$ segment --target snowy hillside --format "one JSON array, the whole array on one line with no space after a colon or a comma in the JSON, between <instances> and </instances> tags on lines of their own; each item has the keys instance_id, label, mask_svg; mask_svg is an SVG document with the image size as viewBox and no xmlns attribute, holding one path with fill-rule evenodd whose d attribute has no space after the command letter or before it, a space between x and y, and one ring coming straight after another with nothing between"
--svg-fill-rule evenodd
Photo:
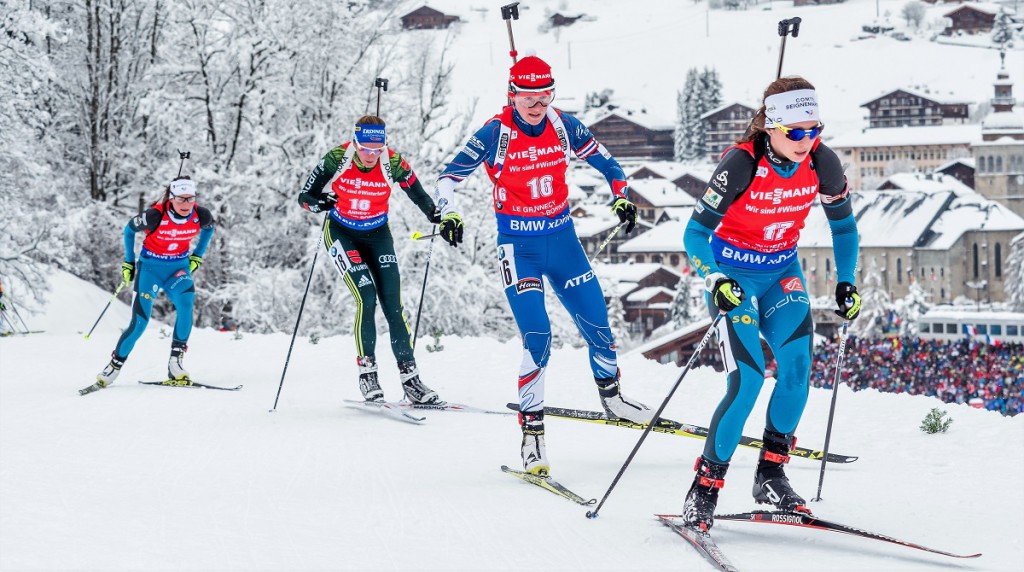
<instances>
[{"instance_id":1,"label":"snowy hillside","mask_svg":"<svg viewBox=\"0 0 1024 572\"><path fill-rule=\"evenodd\" d=\"M239 393L141 386L134 381L161 376L170 340L161 339L157 323L143 336L116 386L82 397L76 394L104 364L120 328L127 322L127 308L117 304L89 342L75 332L91 324L108 295L56 273L47 316L25 316L31 325L46 322L47 334L0 339L0 570L711 570L710 565L651 515L679 510L703 441L659 434L650 437L594 522L584 519L584 509L500 473L500 464L519 465L519 430L513 416L431 412L419 427L342 406L341 399L358 397L351 339L298 340L277 412L270 413L289 339L285 334L258 336L196 330L187 361L196 379L223 384L245 383ZM927 398L852 392L841 389L831 450L861 457L855 464L828 467L821 503L811 503L819 515L953 552L985 554L978 560L958 561L887 544L828 533L742 523L717 523L715 530L721 547L741 570L1018 570L1024 558L1023 417L1008 418ZM425 380L450 400L496 409L514 398L520 349L516 341L445 337L441 353L418 352ZM587 497L600 497L641 433L552 418L548 424L548 445L554 476ZM582 350L556 350L549 371L548 404L599 409ZM667 414L674 419L705 425L724 388L722 375L697 369L683 383ZM628 393L657 406L680 371L628 354L621 361ZM750 486L756 455L747 448L736 452L719 508L726 512L752 509ZM801 446L822 446L830 393L813 389L799 435ZM788 469L797 489L809 498L816 488L819 464L795 458ZM916 428L932 406L949 410L955 421L947 434L926 435ZM389 398L399 397L395 364L384 356L382 384ZM744 433L759 436L770 387L766 387Z\"/></svg>"},{"instance_id":2,"label":"snowy hillside","mask_svg":"<svg viewBox=\"0 0 1024 572\"><path fill-rule=\"evenodd\" d=\"M803 18L799 36L787 40L783 74L802 74L818 87L827 138L866 126L867 111L859 105L897 88L917 86L941 98L975 102L988 101L1000 62L995 50L930 42L942 15L955 7L947 3L929 6L921 31L905 30L911 41L865 34L860 27L875 20L876 8L900 31L907 25L899 15L907 0L852 0L828 6L793 7L790 2L770 2L741 11L708 9L706 3L647 0L635 9L626 8L620 0L554 0L522 3L520 19L512 24L518 50L532 49L551 64L558 88L556 106L581 107L586 94L612 88L617 102L646 110L650 116L670 125L676 120L676 94L683 86L687 68L711 66L720 72L725 100L756 105L766 85L775 78L780 45L777 21L796 16ZM455 0L433 0L429 6L461 18L453 48L455 93L466 101L478 97L477 118L480 123L504 105L509 59L507 37L497 4L478 4ZM555 12L588 16L572 25L544 33L540 29L547 18ZM1007 52L1006 69L1017 75L1024 67L1024 50L1012 49ZM408 33L410 37L445 34L434 30ZM424 3L419 0L404 4L410 11Z\"/></svg>"}]
</instances>

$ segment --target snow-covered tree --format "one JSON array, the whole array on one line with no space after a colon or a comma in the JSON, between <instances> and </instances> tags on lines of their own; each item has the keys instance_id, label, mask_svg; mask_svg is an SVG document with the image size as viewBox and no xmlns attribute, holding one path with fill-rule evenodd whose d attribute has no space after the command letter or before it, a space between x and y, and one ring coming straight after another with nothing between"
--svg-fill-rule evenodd
<instances>
[{"instance_id":1,"label":"snow-covered tree","mask_svg":"<svg viewBox=\"0 0 1024 572\"><path fill-rule=\"evenodd\" d=\"M884 335L891 302L889 294L884 288L882 277L876 261L872 259L862 284L858 288L862 303L861 312L857 319L850 323L850 332L858 336L870 338Z\"/></svg>"},{"instance_id":2,"label":"snow-covered tree","mask_svg":"<svg viewBox=\"0 0 1024 572\"><path fill-rule=\"evenodd\" d=\"M706 128L701 116L722 105L722 87L717 71L708 67L701 71L696 68L688 70L683 90L677 96L677 123L674 135L674 149L676 160L692 160L702 158L707 152Z\"/></svg>"},{"instance_id":3,"label":"snow-covered tree","mask_svg":"<svg viewBox=\"0 0 1024 572\"><path fill-rule=\"evenodd\" d=\"M1005 6L1002 6L996 18L993 28L992 37L992 41L997 44L1004 46L1012 40L1014 36L1014 24L1012 15L1007 10Z\"/></svg>"},{"instance_id":4,"label":"snow-covered tree","mask_svg":"<svg viewBox=\"0 0 1024 572\"><path fill-rule=\"evenodd\" d=\"M620 297L614 294L609 297L608 306L609 325L620 347L628 346L631 339L629 328L629 324L626 322L624 305Z\"/></svg>"},{"instance_id":5,"label":"snow-covered tree","mask_svg":"<svg viewBox=\"0 0 1024 572\"><path fill-rule=\"evenodd\" d=\"M918 319L932 307L928 300L929 295L919 282L914 281L909 285L908 294L894 303L894 309L900 320L899 335L904 336L918 336Z\"/></svg>"},{"instance_id":6,"label":"snow-covered tree","mask_svg":"<svg viewBox=\"0 0 1024 572\"><path fill-rule=\"evenodd\" d=\"M901 11L901 15L904 19L909 27L919 28L925 16L926 10L924 4L916 0L912 0L904 5Z\"/></svg>"}]
</instances>

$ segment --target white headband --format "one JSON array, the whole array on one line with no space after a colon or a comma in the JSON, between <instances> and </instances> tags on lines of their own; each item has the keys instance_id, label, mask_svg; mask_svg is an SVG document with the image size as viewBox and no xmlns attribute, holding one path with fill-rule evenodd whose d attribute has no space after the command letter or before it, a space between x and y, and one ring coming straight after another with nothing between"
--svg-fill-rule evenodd
<instances>
[{"instance_id":1,"label":"white headband","mask_svg":"<svg viewBox=\"0 0 1024 572\"><path fill-rule=\"evenodd\" d=\"M821 121L815 89L799 89L769 96L765 99L766 115L768 123L773 122L782 125L787 125L809 121Z\"/></svg>"},{"instance_id":2,"label":"white headband","mask_svg":"<svg viewBox=\"0 0 1024 572\"><path fill-rule=\"evenodd\" d=\"M170 188L170 196L174 197L179 196L196 196L196 185L194 181L186 179L171 181Z\"/></svg>"}]
</instances>

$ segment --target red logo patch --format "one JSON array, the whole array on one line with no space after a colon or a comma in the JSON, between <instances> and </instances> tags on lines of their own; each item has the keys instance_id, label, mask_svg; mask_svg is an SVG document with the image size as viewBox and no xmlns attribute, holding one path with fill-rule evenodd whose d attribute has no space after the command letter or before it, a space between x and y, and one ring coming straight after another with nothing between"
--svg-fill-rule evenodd
<instances>
[{"instance_id":1,"label":"red logo patch","mask_svg":"<svg viewBox=\"0 0 1024 572\"><path fill-rule=\"evenodd\" d=\"M796 291L801 292L806 292L800 278L795 276L782 279L780 284L784 293L792 292Z\"/></svg>"},{"instance_id":2,"label":"red logo patch","mask_svg":"<svg viewBox=\"0 0 1024 572\"><path fill-rule=\"evenodd\" d=\"M362 259L360 255L357 250L346 251L346 254L350 261L355 264L361 263Z\"/></svg>"}]
</instances>

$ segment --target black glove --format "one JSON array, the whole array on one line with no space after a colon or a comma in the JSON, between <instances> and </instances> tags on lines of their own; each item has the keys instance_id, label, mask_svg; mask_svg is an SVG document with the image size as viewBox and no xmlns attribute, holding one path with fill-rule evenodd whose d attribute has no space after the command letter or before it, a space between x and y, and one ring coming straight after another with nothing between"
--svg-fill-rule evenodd
<instances>
[{"instance_id":1,"label":"black glove","mask_svg":"<svg viewBox=\"0 0 1024 572\"><path fill-rule=\"evenodd\" d=\"M427 214L428 221L433 224L438 224L441 222L442 218L439 210L435 207L432 212Z\"/></svg>"},{"instance_id":2,"label":"black glove","mask_svg":"<svg viewBox=\"0 0 1024 572\"><path fill-rule=\"evenodd\" d=\"M464 226L461 218L457 213L451 212L441 218L439 232L440 236L453 247L457 247L457 244L463 242L463 236Z\"/></svg>"},{"instance_id":3,"label":"black glove","mask_svg":"<svg viewBox=\"0 0 1024 572\"><path fill-rule=\"evenodd\" d=\"M745 297L742 289L738 283L734 280L721 273L709 274L705 279L705 285L707 290L711 293L714 304L721 310L725 312L731 311L740 305Z\"/></svg>"},{"instance_id":4,"label":"black glove","mask_svg":"<svg viewBox=\"0 0 1024 572\"><path fill-rule=\"evenodd\" d=\"M308 203L304 203L305 208L311 212L316 213L325 212L331 210L335 205L337 201L336 197L329 195L324 195L318 198L317 198L315 202Z\"/></svg>"},{"instance_id":5,"label":"black glove","mask_svg":"<svg viewBox=\"0 0 1024 572\"><path fill-rule=\"evenodd\" d=\"M861 307L861 298L855 286L847 282L841 282L837 284L835 291L835 298L839 309L834 313L845 320L853 320L859 315Z\"/></svg>"},{"instance_id":6,"label":"black glove","mask_svg":"<svg viewBox=\"0 0 1024 572\"><path fill-rule=\"evenodd\" d=\"M635 227L637 216L637 210L635 204L627 199L619 197L614 203L612 209L615 214L619 217L620 223L628 223L625 230L626 234L630 233Z\"/></svg>"}]
</instances>

